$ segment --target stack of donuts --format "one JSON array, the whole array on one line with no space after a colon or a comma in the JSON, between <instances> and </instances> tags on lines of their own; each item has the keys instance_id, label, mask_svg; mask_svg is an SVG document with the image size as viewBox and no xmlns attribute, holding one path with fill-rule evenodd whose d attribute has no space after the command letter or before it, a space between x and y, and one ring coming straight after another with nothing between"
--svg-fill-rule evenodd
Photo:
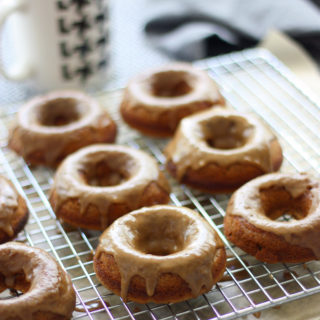
<instances>
[{"instance_id":1,"label":"stack of donuts","mask_svg":"<svg viewBox=\"0 0 320 320\"><path fill-rule=\"evenodd\" d=\"M116 124L95 99L76 91L57 91L31 100L20 109L10 134L8 146L33 166L41 165L57 168L49 198L52 208L58 219L72 226L103 231L94 258L94 267L98 278L105 287L123 298L142 303L150 302L163 303L183 301L209 291L222 277L226 267L226 253L223 242L210 225L196 212L188 208L170 205L170 184L154 158L145 152L127 146L114 144L117 132ZM213 194L234 192L227 207L224 225L225 236L237 246L260 260L272 263L306 261L320 258L320 248L315 240L320 232L320 181L304 173L277 173L283 160L281 147L276 137L264 123L253 114L237 112L227 106L216 84L205 72L183 63L176 63L142 74L131 80L124 92L120 110L123 119L130 127L155 138L171 138L164 150L167 172L176 180L200 191ZM8 179L0 176L0 243L5 243L0 246L0 289L14 288L26 293L15 300L0 300L0 319L70 319L75 303L75 294L69 277L52 257L42 250L15 242L5 242L14 239L27 222L28 212L26 202ZM287 212L293 218L286 222L280 218Z\"/></svg>"}]
</instances>

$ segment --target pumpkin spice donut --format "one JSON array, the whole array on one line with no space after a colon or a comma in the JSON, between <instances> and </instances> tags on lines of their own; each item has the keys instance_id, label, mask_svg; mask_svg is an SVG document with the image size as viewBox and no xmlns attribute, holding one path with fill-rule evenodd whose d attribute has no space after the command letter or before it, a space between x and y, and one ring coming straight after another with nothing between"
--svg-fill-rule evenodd
<instances>
[{"instance_id":1,"label":"pumpkin spice donut","mask_svg":"<svg viewBox=\"0 0 320 320\"><path fill-rule=\"evenodd\" d=\"M86 145L103 142L114 142L116 134L116 126L114 122L107 113L100 106L96 100L83 93L76 91L57 91L45 95L36 97L21 107L17 115L16 121L11 131L8 144L10 148L23 157L26 161L32 165L43 165L55 167L61 160L71 153Z\"/></svg>"},{"instance_id":2,"label":"pumpkin spice donut","mask_svg":"<svg viewBox=\"0 0 320 320\"><path fill-rule=\"evenodd\" d=\"M101 144L86 147L67 157L61 164L56 173L50 196L50 201L53 209L58 218L71 225L90 229L103 230L117 218L135 209L145 206L156 204L168 203L170 190L168 183L154 159L144 152L126 146Z\"/></svg>"},{"instance_id":3,"label":"pumpkin spice donut","mask_svg":"<svg viewBox=\"0 0 320 320\"><path fill-rule=\"evenodd\" d=\"M187 208L161 205L145 208L134 211L118 219L102 234L94 258L94 268L99 281L107 288L126 300L128 299L140 303L154 302L159 303L173 303L193 298L210 290L215 283L221 279L226 267L226 254L224 246L221 240L213 229L197 212Z\"/></svg>"},{"instance_id":4,"label":"pumpkin spice donut","mask_svg":"<svg viewBox=\"0 0 320 320\"><path fill-rule=\"evenodd\" d=\"M199 70L188 64L184 63L174 63L142 74L131 80L124 92L124 96L120 108L121 115L127 124L145 134L157 137L167 137L172 135L181 119L186 116L211 107L217 104L224 105L224 100L220 93L216 84L204 71Z\"/></svg>"},{"instance_id":5,"label":"pumpkin spice donut","mask_svg":"<svg viewBox=\"0 0 320 320\"><path fill-rule=\"evenodd\" d=\"M230 109L217 107L188 117L182 120L173 138L169 143L165 150L167 161L167 168L171 175L181 182L203 191L213 193L231 192L246 182L262 174L278 170L282 162L282 151L277 139L257 118L250 114L242 114Z\"/></svg>"},{"instance_id":6,"label":"pumpkin spice donut","mask_svg":"<svg viewBox=\"0 0 320 320\"><path fill-rule=\"evenodd\" d=\"M0 292L8 288L18 290L23 292L23 294L13 299L0 299L0 320L70 320L75 307L76 297L70 278L52 257L42 249L31 247L21 243L15 242L9 242L0 246Z\"/></svg>"},{"instance_id":7,"label":"pumpkin spice donut","mask_svg":"<svg viewBox=\"0 0 320 320\"><path fill-rule=\"evenodd\" d=\"M246 252L254 256L259 260L270 263L287 262L304 262L320 258L320 245L318 240L320 236L320 179L304 173L275 173L258 177L239 188L232 196L228 204L224 221L224 233L229 240ZM283 219L284 214L287 219Z\"/></svg>"},{"instance_id":8,"label":"pumpkin spice donut","mask_svg":"<svg viewBox=\"0 0 320 320\"><path fill-rule=\"evenodd\" d=\"M4 177L0 175L0 244L10 240L14 239L17 235L24 227L28 219L28 209L25 201L21 195L17 191L11 182Z\"/></svg>"}]
</instances>

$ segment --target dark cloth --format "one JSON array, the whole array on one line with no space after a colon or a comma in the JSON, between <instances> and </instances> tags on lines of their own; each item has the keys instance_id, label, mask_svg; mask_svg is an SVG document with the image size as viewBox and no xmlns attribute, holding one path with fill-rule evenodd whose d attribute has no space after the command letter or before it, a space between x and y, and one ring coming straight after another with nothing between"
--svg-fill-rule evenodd
<instances>
[{"instance_id":1,"label":"dark cloth","mask_svg":"<svg viewBox=\"0 0 320 320\"><path fill-rule=\"evenodd\" d=\"M270 29L276 29L285 33L300 43L320 62L320 19L319 0L310 1L306 0L168 0L162 0L154 3L154 11L145 26L145 33L148 39L154 46L170 55L174 58L189 61L254 46L265 36Z\"/></svg>"}]
</instances>

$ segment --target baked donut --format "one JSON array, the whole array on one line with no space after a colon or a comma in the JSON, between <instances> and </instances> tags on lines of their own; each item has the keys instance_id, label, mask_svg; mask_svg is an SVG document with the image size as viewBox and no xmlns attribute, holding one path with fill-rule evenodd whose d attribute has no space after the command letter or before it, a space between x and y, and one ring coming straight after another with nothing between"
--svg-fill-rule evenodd
<instances>
[{"instance_id":1,"label":"baked donut","mask_svg":"<svg viewBox=\"0 0 320 320\"><path fill-rule=\"evenodd\" d=\"M143 151L124 146L104 144L106 145L95 145L84 148L66 158L57 170L51 191L50 200L52 207L58 218L72 225L89 229L103 230L117 218L135 209L145 206L161 203L168 203L170 190L168 183L154 159Z\"/></svg>"},{"instance_id":2,"label":"baked donut","mask_svg":"<svg viewBox=\"0 0 320 320\"><path fill-rule=\"evenodd\" d=\"M258 259L269 263L288 262L303 262L315 259L320 259L320 245L318 240L320 236L320 180L304 173L275 173L259 177L245 184L233 194L228 204L224 224L224 231L227 238L237 246ZM283 215L291 216L290 221L284 221Z\"/></svg>"},{"instance_id":3,"label":"baked donut","mask_svg":"<svg viewBox=\"0 0 320 320\"><path fill-rule=\"evenodd\" d=\"M140 75L130 81L124 92L123 99L120 108L121 115L127 124L145 134L157 137L164 137L171 136L174 132L180 120L184 117L194 113L211 107L217 104L224 105L224 100L220 93L216 84L205 72L197 69L186 63L177 63L165 66Z\"/></svg>"},{"instance_id":4,"label":"baked donut","mask_svg":"<svg viewBox=\"0 0 320 320\"><path fill-rule=\"evenodd\" d=\"M220 280L226 268L226 253L223 243L216 233L198 213L188 208L160 205L150 207L146 207L132 212L118 219L102 234L94 258L94 268L99 281L106 287L124 299L128 299L140 303L154 302L159 303L167 303L183 301L192 298L209 291L216 282Z\"/></svg>"},{"instance_id":5,"label":"baked donut","mask_svg":"<svg viewBox=\"0 0 320 320\"><path fill-rule=\"evenodd\" d=\"M8 144L10 148L23 157L26 161L32 165L37 165L56 166L64 157L80 148L90 144L104 142L114 142L116 134L116 126L114 122L106 112L102 110L97 101L81 92L73 91L56 91L43 96L39 96L34 98L23 106L18 112L16 121L11 131Z\"/></svg>"},{"instance_id":6,"label":"baked donut","mask_svg":"<svg viewBox=\"0 0 320 320\"><path fill-rule=\"evenodd\" d=\"M11 240L16 237L19 232L23 229L28 219L28 209L25 201L21 195L17 191L11 182L4 177L0 175L0 244L5 242Z\"/></svg>"},{"instance_id":7,"label":"baked donut","mask_svg":"<svg viewBox=\"0 0 320 320\"><path fill-rule=\"evenodd\" d=\"M15 242L9 242L0 246L0 292L8 288L16 289L25 293L13 299L0 299L0 320L69 320L75 307L76 297L70 278L50 255L43 250L38 248L30 247L24 244Z\"/></svg>"},{"instance_id":8,"label":"baked donut","mask_svg":"<svg viewBox=\"0 0 320 320\"><path fill-rule=\"evenodd\" d=\"M242 114L230 109L217 107L183 119L173 138L165 149L165 154L167 158L167 168L171 175L181 182L206 192L214 193L229 192L234 190L246 182L262 174L278 170L282 162L282 151L277 139L257 118L250 114Z\"/></svg>"}]
</instances>

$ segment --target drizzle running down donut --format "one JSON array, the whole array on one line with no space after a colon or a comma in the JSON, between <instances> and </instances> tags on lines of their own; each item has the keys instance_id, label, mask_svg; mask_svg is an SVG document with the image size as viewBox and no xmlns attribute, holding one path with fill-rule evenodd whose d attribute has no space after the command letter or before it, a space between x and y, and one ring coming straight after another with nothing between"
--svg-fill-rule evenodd
<instances>
[{"instance_id":1,"label":"drizzle running down donut","mask_svg":"<svg viewBox=\"0 0 320 320\"><path fill-rule=\"evenodd\" d=\"M87 145L102 142L114 142L116 134L116 126L114 122L106 112L100 106L96 100L80 92L74 91L56 91L43 96L39 96L34 98L26 104L19 110L15 124L12 129L9 139L9 147L15 151L20 155L29 163L33 165L38 165L55 166L64 158L69 154Z\"/></svg>"},{"instance_id":2,"label":"drizzle running down donut","mask_svg":"<svg viewBox=\"0 0 320 320\"><path fill-rule=\"evenodd\" d=\"M122 117L129 125L145 134L157 137L166 137L172 135L181 119L186 116L205 109L210 108L215 105L224 105L224 100L220 93L216 84L205 72L197 69L188 64L180 63L165 66L140 75L133 79L125 90L123 99L120 109Z\"/></svg>"},{"instance_id":3,"label":"drizzle running down donut","mask_svg":"<svg viewBox=\"0 0 320 320\"><path fill-rule=\"evenodd\" d=\"M228 204L224 222L225 234L228 239L246 252L254 256L259 260L270 263L287 262L303 262L320 258L320 179L303 173L276 173L262 176L251 181L244 185L233 194ZM292 218L287 221L282 218Z\"/></svg>"},{"instance_id":4,"label":"drizzle running down donut","mask_svg":"<svg viewBox=\"0 0 320 320\"><path fill-rule=\"evenodd\" d=\"M154 159L143 151L120 145L93 145L80 150L66 158L57 170L50 196L50 202L58 218L72 225L90 229L103 230L117 218L135 209L155 204L168 203L170 190L168 183Z\"/></svg>"},{"instance_id":5,"label":"drizzle running down donut","mask_svg":"<svg viewBox=\"0 0 320 320\"><path fill-rule=\"evenodd\" d=\"M12 299L0 299L0 320L70 320L75 307L76 297L70 278L50 255L43 250L38 248L30 247L24 244L15 242L9 242L0 246L0 292L8 288L22 291L24 294Z\"/></svg>"},{"instance_id":6,"label":"drizzle running down donut","mask_svg":"<svg viewBox=\"0 0 320 320\"><path fill-rule=\"evenodd\" d=\"M28 219L28 209L25 201L21 195L17 191L11 182L4 177L0 175L0 244L10 240L14 239L17 235L24 227Z\"/></svg>"},{"instance_id":7,"label":"drizzle running down donut","mask_svg":"<svg viewBox=\"0 0 320 320\"><path fill-rule=\"evenodd\" d=\"M94 257L94 267L98 278L103 285L124 299L128 299L141 303L153 302L160 303L178 302L192 298L209 291L216 282L220 280L226 268L226 253L222 242L216 233L202 217L194 211L184 207L164 206L159 205L134 211L118 219L101 235L99 244Z\"/></svg>"},{"instance_id":8,"label":"drizzle running down donut","mask_svg":"<svg viewBox=\"0 0 320 320\"><path fill-rule=\"evenodd\" d=\"M206 192L216 193L229 192L234 190L249 180L266 173L278 170L282 162L282 151L277 139L257 118L250 114L242 114L230 109L217 107L188 117L182 120L173 138L165 149L165 154L167 158L167 168L171 175L181 182Z\"/></svg>"}]
</instances>

